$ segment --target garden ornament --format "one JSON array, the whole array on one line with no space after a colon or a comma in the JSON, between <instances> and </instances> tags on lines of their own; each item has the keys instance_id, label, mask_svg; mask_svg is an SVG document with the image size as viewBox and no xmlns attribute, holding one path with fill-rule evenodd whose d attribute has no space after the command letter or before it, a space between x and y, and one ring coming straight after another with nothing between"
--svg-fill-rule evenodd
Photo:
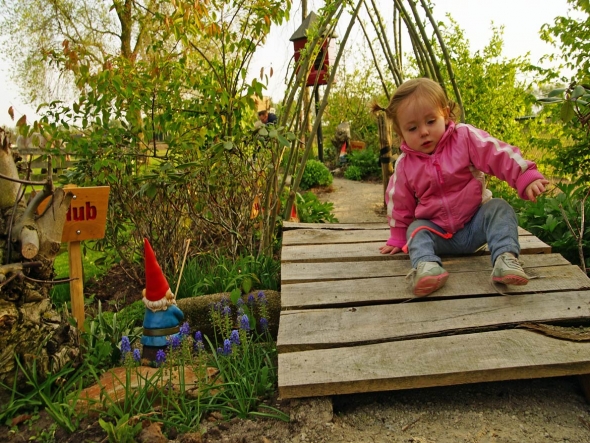
<instances>
[{"instance_id":1,"label":"garden ornament","mask_svg":"<svg viewBox=\"0 0 590 443\"><path fill-rule=\"evenodd\" d=\"M152 361L156 360L157 351L166 348L169 337L178 334L180 322L184 319L184 314L176 305L175 297L157 261L153 250L148 240L144 238L144 251L146 282L146 286L142 293L144 303L146 307L143 324L143 334L141 341L143 348L142 357Z\"/></svg>"}]
</instances>

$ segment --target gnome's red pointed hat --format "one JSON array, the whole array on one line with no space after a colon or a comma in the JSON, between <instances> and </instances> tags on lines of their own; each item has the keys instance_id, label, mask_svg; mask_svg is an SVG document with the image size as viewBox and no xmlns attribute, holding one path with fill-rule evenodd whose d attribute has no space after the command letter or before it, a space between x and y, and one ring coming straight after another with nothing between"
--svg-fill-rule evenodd
<instances>
[{"instance_id":1,"label":"gnome's red pointed hat","mask_svg":"<svg viewBox=\"0 0 590 443\"><path fill-rule=\"evenodd\" d=\"M170 288L170 287L156 259L155 254L147 238L144 238L144 255L146 279L145 298L150 301L158 301L165 297L167 292Z\"/></svg>"}]
</instances>

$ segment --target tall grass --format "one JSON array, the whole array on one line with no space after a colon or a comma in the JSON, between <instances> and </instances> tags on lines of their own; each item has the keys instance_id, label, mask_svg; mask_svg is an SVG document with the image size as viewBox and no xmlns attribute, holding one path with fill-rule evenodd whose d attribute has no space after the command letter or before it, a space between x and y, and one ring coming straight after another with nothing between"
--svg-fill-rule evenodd
<instances>
[{"instance_id":1,"label":"tall grass","mask_svg":"<svg viewBox=\"0 0 590 443\"><path fill-rule=\"evenodd\" d=\"M251 256L243 256L234 261L224 256L213 254L204 254L196 257L187 262L179 287L177 299L217 293L228 292L239 289L245 292L258 289L279 290L280 274L280 262L272 257L262 256L257 257Z\"/></svg>"}]
</instances>

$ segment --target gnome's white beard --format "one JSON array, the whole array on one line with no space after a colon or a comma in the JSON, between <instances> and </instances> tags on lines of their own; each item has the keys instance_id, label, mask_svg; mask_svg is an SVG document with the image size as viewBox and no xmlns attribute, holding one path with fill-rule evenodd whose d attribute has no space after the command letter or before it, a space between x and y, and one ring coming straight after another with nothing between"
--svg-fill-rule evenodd
<instances>
[{"instance_id":1,"label":"gnome's white beard","mask_svg":"<svg viewBox=\"0 0 590 443\"><path fill-rule=\"evenodd\" d=\"M143 298L143 302L145 306L153 312L155 312L167 310L168 306L172 305L176 305L176 301L174 295L169 288L165 295L161 300L153 301L148 300L145 296L145 288L142 292Z\"/></svg>"}]
</instances>

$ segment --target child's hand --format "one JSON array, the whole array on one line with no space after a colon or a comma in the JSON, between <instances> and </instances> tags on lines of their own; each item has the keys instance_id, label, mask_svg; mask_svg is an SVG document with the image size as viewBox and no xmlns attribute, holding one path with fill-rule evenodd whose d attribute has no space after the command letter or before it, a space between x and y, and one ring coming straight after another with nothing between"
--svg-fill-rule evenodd
<instances>
[{"instance_id":1,"label":"child's hand","mask_svg":"<svg viewBox=\"0 0 590 443\"><path fill-rule=\"evenodd\" d=\"M381 254L388 254L393 255L397 253L402 252L402 248L386 245L384 245L379 248Z\"/></svg>"},{"instance_id":2,"label":"child's hand","mask_svg":"<svg viewBox=\"0 0 590 443\"><path fill-rule=\"evenodd\" d=\"M525 194L530 201L536 202L536 197L542 194L546 190L545 185L549 184L549 181L545 179L537 179L528 185L525 190Z\"/></svg>"}]
</instances>

